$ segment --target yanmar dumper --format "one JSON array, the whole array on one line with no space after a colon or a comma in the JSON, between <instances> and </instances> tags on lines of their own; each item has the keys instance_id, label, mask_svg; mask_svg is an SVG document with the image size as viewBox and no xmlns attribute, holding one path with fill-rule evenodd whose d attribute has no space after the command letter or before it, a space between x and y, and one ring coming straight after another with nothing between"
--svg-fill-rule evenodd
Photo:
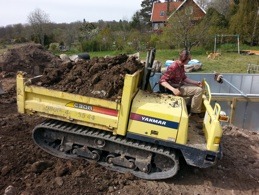
<instances>
[{"instance_id":1,"label":"yanmar dumper","mask_svg":"<svg viewBox=\"0 0 259 195\"><path fill-rule=\"evenodd\" d=\"M124 79L123 93L121 97L113 101L64 92L35 85L40 76L33 78L26 78L22 72L17 73L17 98L18 112L33 115L45 117L46 121L36 126L33 131L33 139L38 146L47 152L58 157L72 159L83 158L91 161L95 161L106 167L123 173L129 172L140 178L153 180L169 178L174 176L180 168L179 158L181 155L188 165L204 168L214 165L222 155L220 144L222 135L222 129L219 119L221 110L220 105L216 103L213 109L210 105L211 96L208 84L204 81L204 88L203 103L205 114L202 125L202 129L199 129L194 121L189 121L186 102L185 98L168 94L155 93L142 87L149 73L150 60L147 60L146 68L138 71L131 75L127 74Z\"/></svg>"}]
</instances>

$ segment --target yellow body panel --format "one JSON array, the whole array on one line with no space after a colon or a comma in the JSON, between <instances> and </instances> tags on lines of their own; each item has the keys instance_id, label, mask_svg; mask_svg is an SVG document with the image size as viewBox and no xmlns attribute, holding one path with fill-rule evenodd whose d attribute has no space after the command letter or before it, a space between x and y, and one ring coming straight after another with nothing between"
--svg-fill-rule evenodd
<instances>
[{"instance_id":1,"label":"yellow body panel","mask_svg":"<svg viewBox=\"0 0 259 195\"><path fill-rule=\"evenodd\" d=\"M206 114L204 120L204 131L207 143L207 150L216 151L219 149L219 144L217 141L215 144L215 140L221 138L223 133L222 130L221 125L218 119L219 119L220 108L219 104L216 103L214 110L213 111L207 100L204 100L204 104L206 108Z\"/></svg>"},{"instance_id":2,"label":"yellow body panel","mask_svg":"<svg viewBox=\"0 0 259 195\"><path fill-rule=\"evenodd\" d=\"M118 125L117 134L121 135L125 135L127 132L129 115L131 107L131 103L133 99L139 88L139 87L142 77L143 72L138 72L132 75L127 75L125 79L124 84L121 102L121 108L119 111L119 118Z\"/></svg>"},{"instance_id":3,"label":"yellow body panel","mask_svg":"<svg viewBox=\"0 0 259 195\"><path fill-rule=\"evenodd\" d=\"M219 142L215 140L221 139L223 133L221 125L219 121L219 116L221 109L220 105L217 102L215 105L214 109L212 109L211 104L211 97L210 88L207 82L204 82L205 88L205 93L203 96L203 104L205 108L206 112L204 119L203 126L203 130L205 135L206 141L206 146L207 150L214 151L218 151L219 149Z\"/></svg>"},{"instance_id":4,"label":"yellow body panel","mask_svg":"<svg viewBox=\"0 0 259 195\"><path fill-rule=\"evenodd\" d=\"M139 71L134 74L125 76L122 98L115 101L111 101L97 98L90 97L53 90L33 85L33 79L24 78L24 74L21 72L17 74L17 98L18 112L22 113L37 114L44 117L56 119L64 121L69 121L74 123L97 128L113 132L115 134L125 135L127 130L128 118L131 102L138 89L139 82L142 71Z\"/></svg>"},{"instance_id":5,"label":"yellow body panel","mask_svg":"<svg viewBox=\"0 0 259 195\"><path fill-rule=\"evenodd\" d=\"M131 110L129 123L128 132L144 136L155 138L162 140L175 142L183 144L187 142L188 126L188 117L185 102L183 98L171 95L159 94L152 93L140 90L137 94L133 101Z\"/></svg>"}]
</instances>

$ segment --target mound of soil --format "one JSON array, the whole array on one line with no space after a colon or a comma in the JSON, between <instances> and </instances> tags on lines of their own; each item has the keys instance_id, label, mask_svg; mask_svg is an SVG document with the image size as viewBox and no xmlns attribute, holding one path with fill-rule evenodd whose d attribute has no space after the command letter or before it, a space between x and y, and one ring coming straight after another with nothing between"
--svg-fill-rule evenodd
<instances>
[{"instance_id":1,"label":"mound of soil","mask_svg":"<svg viewBox=\"0 0 259 195\"><path fill-rule=\"evenodd\" d=\"M9 74L15 75L17 71L23 71L27 73L31 76L37 75L41 74L44 68L54 66L59 66L62 62L60 58L54 55L48 51L44 49L42 45L38 44L37 44L32 43L23 45L10 49L8 49L5 53L0 56L0 71L4 71L4 74L11 75Z\"/></svg>"},{"instance_id":2,"label":"mound of soil","mask_svg":"<svg viewBox=\"0 0 259 195\"><path fill-rule=\"evenodd\" d=\"M107 99L114 100L121 97L124 82L125 74L132 74L139 70L143 69L143 64L139 61L134 56L130 57L124 54L122 54L114 57L98 58L97 57L90 60L80 60L76 62L66 62L62 63L59 67L53 67L45 68L43 74L39 83L37 84L45 87L58 90L65 92L73 93L87 96Z\"/></svg>"},{"instance_id":3,"label":"mound of soil","mask_svg":"<svg viewBox=\"0 0 259 195\"><path fill-rule=\"evenodd\" d=\"M130 57L124 54L113 57L99 58L96 57L90 60L85 60L81 59L76 61L63 61L58 57L46 50L39 44L35 44L31 43L10 49L2 55L0 57L0 72L3 77L15 77L17 71L22 71L27 73L27 77L30 77L42 74L43 75L38 85L53 89L60 90L60 91L101 98L112 100L114 100L121 97L125 74L132 74L144 67L142 63L134 56Z\"/></svg>"}]
</instances>

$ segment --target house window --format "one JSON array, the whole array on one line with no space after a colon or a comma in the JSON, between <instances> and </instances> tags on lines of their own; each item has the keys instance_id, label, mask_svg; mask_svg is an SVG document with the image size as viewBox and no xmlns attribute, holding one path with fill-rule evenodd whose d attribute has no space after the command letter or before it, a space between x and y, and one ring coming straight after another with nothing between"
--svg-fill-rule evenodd
<instances>
[{"instance_id":1,"label":"house window","mask_svg":"<svg viewBox=\"0 0 259 195\"><path fill-rule=\"evenodd\" d=\"M186 15L190 15L193 14L193 7L191 6L189 6L185 8L185 13Z\"/></svg>"},{"instance_id":2,"label":"house window","mask_svg":"<svg viewBox=\"0 0 259 195\"><path fill-rule=\"evenodd\" d=\"M153 25L153 29L156 30L159 28L159 24L158 23L154 23Z\"/></svg>"},{"instance_id":3,"label":"house window","mask_svg":"<svg viewBox=\"0 0 259 195\"><path fill-rule=\"evenodd\" d=\"M160 16L165 16L165 11L160 11Z\"/></svg>"},{"instance_id":4,"label":"house window","mask_svg":"<svg viewBox=\"0 0 259 195\"><path fill-rule=\"evenodd\" d=\"M159 27L161 28L164 27L164 23L160 23Z\"/></svg>"}]
</instances>

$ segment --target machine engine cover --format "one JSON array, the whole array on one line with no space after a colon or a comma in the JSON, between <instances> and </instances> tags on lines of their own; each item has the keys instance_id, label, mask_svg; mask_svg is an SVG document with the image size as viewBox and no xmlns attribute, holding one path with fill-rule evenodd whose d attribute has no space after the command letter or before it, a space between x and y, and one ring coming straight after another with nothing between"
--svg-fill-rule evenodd
<instances>
[{"instance_id":1,"label":"machine engine cover","mask_svg":"<svg viewBox=\"0 0 259 195\"><path fill-rule=\"evenodd\" d=\"M180 135L185 137L181 138L183 143L187 140L188 123L188 116L185 101L182 97L170 95L168 94L152 93L145 91L140 90L134 99L132 104L132 108L130 113L129 128L128 132L136 134L150 137L163 140L176 142L179 131L180 130L187 133Z\"/></svg>"}]
</instances>

